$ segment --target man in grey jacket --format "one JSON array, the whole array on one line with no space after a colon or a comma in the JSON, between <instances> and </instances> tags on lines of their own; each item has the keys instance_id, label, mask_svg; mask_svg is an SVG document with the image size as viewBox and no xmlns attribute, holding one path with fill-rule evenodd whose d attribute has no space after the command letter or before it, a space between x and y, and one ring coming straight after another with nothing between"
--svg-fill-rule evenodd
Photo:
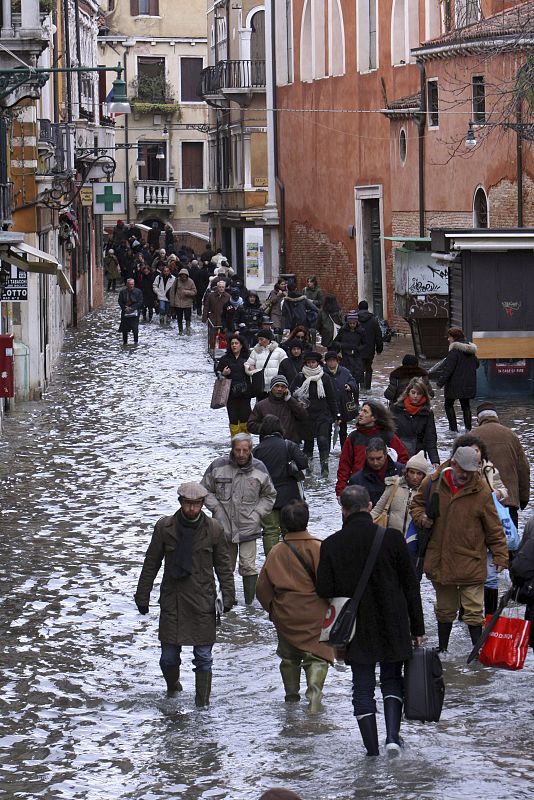
<instances>
[{"instance_id":1,"label":"man in grey jacket","mask_svg":"<svg viewBox=\"0 0 534 800\"><path fill-rule=\"evenodd\" d=\"M239 573L242 577L246 605L253 603L258 574L256 567L256 539L262 535L261 519L273 509L276 498L276 490L264 464L252 456L252 438L249 434L239 433L232 438L232 446L230 454L214 460L207 469L200 483L209 491L204 503L212 513L215 520L221 523L229 545L234 570L239 554Z\"/></svg>"}]
</instances>

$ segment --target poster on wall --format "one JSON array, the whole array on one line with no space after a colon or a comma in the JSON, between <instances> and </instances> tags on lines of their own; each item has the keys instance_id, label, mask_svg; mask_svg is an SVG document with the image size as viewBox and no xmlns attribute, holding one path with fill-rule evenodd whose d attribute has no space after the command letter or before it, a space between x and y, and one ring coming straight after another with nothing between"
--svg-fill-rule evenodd
<instances>
[{"instance_id":1,"label":"poster on wall","mask_svg":"<svg viewBox=\"0 0 534 800\"><path fill-rule=\"evenodd\" d=\"M16 266L3 262L9 271L9 275L0 289L0 302L19 302L28 300L28 287L27 272L20 269Z\"/></svg>"},{"instance_id":2,"label":"poster on wall","mask_svg":"<svg viewBox=\"0 0 534 800\"><path fill-rule=\"evenodd\" d=\"M258 278L263 275L263 233L262 229L250 228L245 230L245 261L247 278Z\"/></svg>"}]
</instances>

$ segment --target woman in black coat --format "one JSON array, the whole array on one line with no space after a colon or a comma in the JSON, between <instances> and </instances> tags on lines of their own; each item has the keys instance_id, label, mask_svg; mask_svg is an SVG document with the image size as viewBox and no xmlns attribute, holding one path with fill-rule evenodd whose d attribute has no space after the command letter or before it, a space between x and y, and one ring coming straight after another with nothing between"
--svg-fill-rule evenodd
<instances>
[{"instance_id":1,"label":"woman in black coat","mask_svg":"<svg viewBox=\"0 0 534 800\"><path fill-rule=\"evenodd\" d=\"M396 434L405 446L411 457L422 450L434 466L438 466L440 462L437 446L437 436L435 422L427 386L422 379L414 378L410 382L397 402L390 408L396 423Z\"/></svg>"},{"instance_id":2,"label":"woman in black coat","mask_svg":"<svg viewBox=\"0 0 534 800\"><path fill-rule=\"evenodd\" d=\"M332 424L339 415L336 393L331 378L324 372L321 364L322 356L315 352L308 352L304 354L302 370L291 384L290 389L296 399L306 407L308 413L306 418L299 423L299 431L304 443L303 447L304 451L309 458L313 457L314 442L316 438L320 459L322 477L328 477L328 461L330 450Z\"/></svg>"},{"instance_id":3,"label":"woman in black coat","mask_svg":"<svg viewBox=\"0 0 534 800\"><path fill-rule=\"evenodd\" d=\"M448 331L449 352L439 369L437 385L444 388L445 402L445 410L449 424L449 431L458 432L457 421L454 406L455 400L459 399L462 411L466 432L472 429L472 417L470 405L470 401L476 394L476 373L479 363L476 356L477 348L473 343L467 341L461 329L452 327Z\"/></svg>"},{"instance_id":4,"label":"woman in black coat","mask_svg":"<svg viewBox=\"0 0 534 800\"><path fill-rule=\"evenodd\" d=\"M242 304L234 316L233 324L235 328L246 337L250 348L255 342L255 337L258 330L260 329L263 317L263 311L260 305L259 297L254 291L248 291Z\"/></svg>"},{"instance_id":5,"label":"woman in black coat","mask_svg":"<svg viewBox=\"0 0 534 800\"><path fill-rule=\"evenodd\" d=\"M332 343L332 348L340 352L342 361L341 362L351 373L356 381L360 384L363 380L364 368L361 352L362 353L365 347L366 341L365 331L359 323L358 317L356 311L349 311L347 315L345 323Z\"/></svg>"},{"instance_id":6,"label":"woman in black coat","mask_svg":"<svg viewBox=\"0 0 534 800\"><path fill-rule=\"evenodd\" d=\"M231 380L230 395L226 406L228 415L231 436L241 432L248 432L247 422L251 412L250 401L250 377L245 373L244 365L250 354L246 341L241 335L234 333L229 337L226 354L215 363L215 373L220 373Z\"/></svg>"},{"instance_id":7,"label":"woman in black coat","mask_svg":"<svg viewBox=\"0 0 534 800\"><path fill-rule=\"evenodd\" d=\"M380 679L387 733L386 749L398 750L400 746L399 734L403 695L402 672L403 662L412 656L412 638L420 642L425 630L419 586L403 536L398 530L388 527L375 564L358 608L356 634L346 650L345 661L350 665L353 676L353 701L354 711L368 755L379 755L374 695L376 662L380 662ZM340 496L344 526L322 542L316 585L317 594L322 598L353 597L370 551L377 528L369 514L370 506L368 493L361 486L350 486Z\"/></svg>"},{"instance_id":8,"label":"woman in black coat","mask_svg":"<svg viewBox=\"0 0 534 800\"><path fill-rule=\"evenodd\" d=\"M260 429L260 443L253 449L253 456L265 464L277 493L276 500L272 511L262 519L263 539L264 552L266 557L270 550L280 539L280 509L291 500L295 499L300 500L302 496L298 478L290 473L288 465L292 461L299 470L305 470L308 466L308 459L295 442L284 439L281 424L279 418L272 414L267 414L263 419Z\"/></svg>"}]
</instances>

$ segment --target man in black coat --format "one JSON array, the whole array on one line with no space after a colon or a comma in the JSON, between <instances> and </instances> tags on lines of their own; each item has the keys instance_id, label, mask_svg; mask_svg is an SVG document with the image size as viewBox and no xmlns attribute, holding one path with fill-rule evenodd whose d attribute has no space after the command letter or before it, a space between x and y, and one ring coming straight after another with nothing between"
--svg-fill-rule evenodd
<instances>
[{"instance_id":1,"label":"man in black coat","mask_svg":"<svg viewBox=\"0 0 534 800\"><path fill-rule=\"evenodd\" d=\"M419 586L403 536L399 530L387 529L375 564L359 605L355 636L347 648L345 660L351 667L353 678L353 707L368 756L375 756L379 754L374 695L376 662L380 662L380 681L384 702L384 713L387 734L386 750L398 753L401 743L399 735L403 701L402 665L412 654L412 638L417 645L421 644L425 628ZM371 549L378 528L370 516L371 504L367 490L359 486L348 486L340 496L343 520L343 528L322 542L316 585L317 595L326 598L353 596Z\"/></svg>"},{"instance_id":2,"label":"man in black coat","mask_svg":"<svg viewBox=\"0 0 534 800\"><path fill-rule=\"evenodd\" d=\"M405 466L396 462L388 455L387 446L382 439L375 437L370 440L366 448L366 461L364 467L353 475L349 481L349 485L358 485L363 487L368 491L372 505L374 507L386 489L385 478L400 475Z\"/></svg>"},{"instance_id":3,"label":"man in black coat","mask_svg":"<svg viewBox=\"0 0 534 800\"><path fill-rule=\"evenodd\" d=\"M365 343L364 348L361 352L364 368L363 388L367 390L371 389L372 375L372 365L375 353L380 354L383 350L383 341L382 332L378 321L375 315L368 311L368 302L364 300L358 304L358 319L365 332Z\"/></svg>"},{"instance_id":4,"label":"man in black coat","mask_svg":"<svg viewBox=\"0 0 534 800\"><path fill-rule=\"evenodd\" d=\"M308 467L308 458L301 450L297 444L284 438L280 421L276 416L267 413L260 427L260 443L253 449L253 456L265 464L277 493L275 504L271 512L262 518L263 542L265 558L280 538L280 511L291 500L301 500L301 493L298 476L290 472L289 463L293 464L301 471Z\"/></svg>"},{"instance_id":5,"label":"man in black coat","mask_svg":"<svg viewBox=\"0 0 534 800\"><path fill-rule=\"evenodd\" d=\"M118 303L121 309L121 320L119 330L122 334L123 340L123 344L127 345L128 333L132 331L134 339L134 344L138 343L139 314L143 304L143 294L141 290L135 287L135 282L133 278L128 278L126 282L126 287L119 292L118 299Z\"/></svg>"}]
</instances>

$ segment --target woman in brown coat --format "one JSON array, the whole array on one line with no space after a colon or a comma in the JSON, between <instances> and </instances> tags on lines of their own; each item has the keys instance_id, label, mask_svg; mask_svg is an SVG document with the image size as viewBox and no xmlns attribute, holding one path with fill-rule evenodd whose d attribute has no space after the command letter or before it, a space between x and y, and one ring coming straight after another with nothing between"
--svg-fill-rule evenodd
<instances>
[{"instance_id":1,"label":"woman in brown coat","mask_svg":"<svg viewBox=\"0 0 534 800\"><path fill-rule=\"evenodd\" d=\"M256 595L263 608L268 612L278 634L278 644L277 653L281 659L280 670L284 685L286 702L300 701L300 671L304 669L307 685L306 697L309 702L309 709L313 714L320 710L322 691L329 664L333 662L333 652L331 648L319 642L319 635L328 605L326 601L318 597L315 591L315 581L309 572L315 576L319 560L321 542L310 535L306 529L309 517L308 504L299 500L293 500L281 509L281 527L285 539L271 550L261 570L256 587Z\"/></svg>"},{"instance_id":2,"label":"woman in brown coat","mask_svg":"<svg viewBox=\"0 0 534 800\"><path fill-rule=\"evenodd\" d=\"M179 333L183 333L183 320L185 315L186 327L186 333L191 333L191 320L192 310L197 291L194 281L189 276L189 271L185 268L181 268L178 274L178 277L171 287L169 294L170 305L173 310L173 316L177 316Z\"/></svg>"}]
</instances>

